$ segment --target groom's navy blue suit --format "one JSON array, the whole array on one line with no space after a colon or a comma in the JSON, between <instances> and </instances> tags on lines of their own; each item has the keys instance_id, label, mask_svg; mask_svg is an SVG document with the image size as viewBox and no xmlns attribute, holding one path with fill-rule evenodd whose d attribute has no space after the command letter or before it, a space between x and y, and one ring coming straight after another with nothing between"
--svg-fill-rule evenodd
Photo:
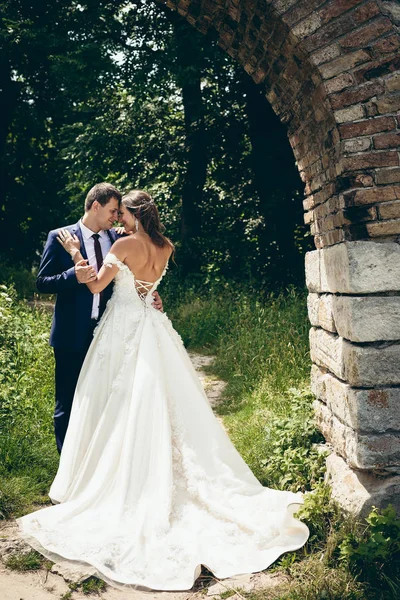
<instances>
[{"instance_id":1,"label":"groom's navy blue suit","mask_svg":"<svg viewBox=\"0 0 400 600\"><path fill-rule=\"evenodd\" d=\"M57 447L61 451L67 428L75 389L81 367L91 342L94 328L97 323L91 317L92 313L93 295L85 284L80 284L76 277L74 264L70 256L64 249L57 240L58 229L49 233L42 257L36 282L38 291L42 293L57 294L50 336L50 345L54 347L55 361L55 371L56 403L54 417L54 423ZM71 234L75 234L79 238L81 245L80 251L83 257L87 258L83 237L79 223L65 227ZM112 283L104 291L104 301L108 300L112 293ZM110 245L119 237L114 230L109 230Z\"/></svg>"}]
</instances>

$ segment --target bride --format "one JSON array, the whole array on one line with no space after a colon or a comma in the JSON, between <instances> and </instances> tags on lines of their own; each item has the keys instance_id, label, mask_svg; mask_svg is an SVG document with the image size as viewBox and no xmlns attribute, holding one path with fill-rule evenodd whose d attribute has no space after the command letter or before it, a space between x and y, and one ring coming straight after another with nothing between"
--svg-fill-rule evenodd
<instances>
[{"instance_id":1,"label":"bride","mask_svg":"<svg viewBox=\"0 0 400 600\"><path fill-rule=\"evenodd\" d=\"M17 519L23 537L44 556L56 561L62 558L92 567L96 575L114 586L141 586L157 590L186 590L191 588L204 565L219 578L264 570L283 553L300 548L308 540L308 527L292 516L302 502L302 495L263 487L242 459L215 417L180 338L166 315L152 307L152 294L165 274L173 246L163 235L156 204L144 191L132 191L122 199L122 224L133 234L114 242L95 281L87 284L92 293L99 293L115 278L114 291L96 331L77 383L70 420L57 474L49 492L54 505ZM58 239L76 263L82 260L77 239L61 229Z\"/></svg>"}]
</instances>

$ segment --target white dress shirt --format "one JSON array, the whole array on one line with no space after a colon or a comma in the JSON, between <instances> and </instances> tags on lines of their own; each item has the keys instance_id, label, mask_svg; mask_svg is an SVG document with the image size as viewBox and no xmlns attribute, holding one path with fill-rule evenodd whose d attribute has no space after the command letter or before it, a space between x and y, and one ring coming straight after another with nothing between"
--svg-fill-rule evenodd
<instances>
[{"instance_id":1,"label":"white dress shirt","mask_svg":"<svg viewBox=\"0 0 400 600\"><path fill-rule=\"evenodd\" d=\"M97 273L97 263L94 246L93 231L83 224L82 219L79 224L82 234L85 248L88 259L89 265L93 266ZM109 251L112 245L110 238L106 231L99 231L99 240L103 257L103 260ZM93 294L93 300L91 318L93 319L97 319L99 315L100 294Z\"/></svg>"}]
</instances>

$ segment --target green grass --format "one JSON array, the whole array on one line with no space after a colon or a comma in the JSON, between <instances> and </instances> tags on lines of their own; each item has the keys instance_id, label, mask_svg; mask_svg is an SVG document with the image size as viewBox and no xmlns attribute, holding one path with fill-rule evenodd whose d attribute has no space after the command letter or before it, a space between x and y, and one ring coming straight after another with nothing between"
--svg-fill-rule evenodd
<instances>
[{"instance_id":1,"label":"green grass","mask_svg":"<svg viewBox=\"0 0 400 600\"><path fill-rule=\"evenodd\" d=\"M51 349L48 345L50 318L48 312L30 307L26 302L17 300L14 292L0 285L0 518L7 518L21 515L35 505L48 501L46 494L57 469L58 457L53 436L52 416L54 403L53 382L53 361Z\"/></svg>"},{"instance_id":2,"label":"green grass","mask_svg":"<svg viewBox=\"0 0 400 600\"><path fill-rule=\"evenodd\" d=\"M83 582L81 586L81 590L84 595L90 595L94 594L99 595L104 591L106 591L107 587L106 583L102 580L95 577L91 577Z\"/></svg>"},{"instance_id":3,"label":"green grass","mask_svg":"<svg viewBox=\"0 0 400 600\"><path fill-rule=\"evenodd\" d=\"M37 570L42 568L45 559L40 554L35 551L31 551L27 553L17 552L19 553L12 553L5 561L5 566L11 570L18 571L26 571Z\"/></svg>"}]
</instances>

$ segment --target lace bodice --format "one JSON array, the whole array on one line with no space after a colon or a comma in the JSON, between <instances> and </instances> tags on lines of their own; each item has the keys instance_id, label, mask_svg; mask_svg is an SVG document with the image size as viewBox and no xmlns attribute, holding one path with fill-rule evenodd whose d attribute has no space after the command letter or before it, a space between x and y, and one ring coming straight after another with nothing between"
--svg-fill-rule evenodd
<instances>
[{"instance_id":1,"label":"lace bodice","mask_svg":"<svg viewBox=\"0 0 400 600\"><path fill-rule=\"evenodd\" d=\"M104 259L103 264L106 267L117 266L119 270L115 278L115 283L113 297L125 303L130 302L138 309L151 306L153 299L152 293L156 290L158 286L165 274L168 268L168 260L161 275L155 282L150 282L138 279L135 276L128 266L121 261L113 254L109 252Z\"/></svg>"}]
</instances>

